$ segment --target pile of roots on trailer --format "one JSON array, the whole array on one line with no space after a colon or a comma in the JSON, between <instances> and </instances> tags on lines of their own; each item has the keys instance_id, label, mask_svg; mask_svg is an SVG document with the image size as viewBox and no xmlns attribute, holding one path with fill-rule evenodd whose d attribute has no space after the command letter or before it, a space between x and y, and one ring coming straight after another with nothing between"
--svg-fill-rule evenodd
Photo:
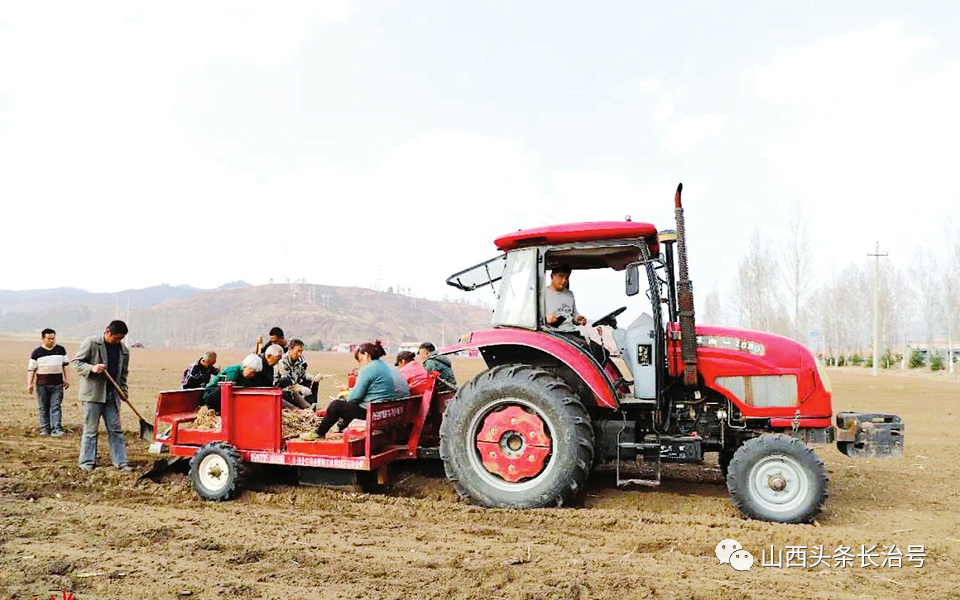
<instances>
[{"instance_id":1,"label":"pile of roots on trailer","mask_svg":"<svg viewBox=\"0 0 960 600\"><path fill-rule=\"evenodd\" d=\"M315 433L320 423L320 419L316 413L309 409L282 409L282 435L285 440L305 436L312 432ZM221 417L211 408L204 406L199 408L194 419L185 429L208 431L220 431L222 424Z\"/></svg>"},{"instance_id":2,"label":"pile of roots on trailer","mask_svg":"<svg viewBox=\"0 0 960 600\"><path fill-rule=\"evenodd\" d=\"M188 429L210 431L221 431L221 418L211 407L201 406L197 411L195 419L188 425L183 428Z\"/></svg>"},{"instance_id":3,"label":"pile of roots on trailer","mask_svg":"<svg viewBox=\"0 0 960 600\"><path fill-rule=\"evenodd\" d=\"M284 440L300 437L308 438L310 433L314 433L314 438L316 430L320 424L320 419L315 412L309 409L282 409L282 436Z\"/></svg>"}]
</instances>

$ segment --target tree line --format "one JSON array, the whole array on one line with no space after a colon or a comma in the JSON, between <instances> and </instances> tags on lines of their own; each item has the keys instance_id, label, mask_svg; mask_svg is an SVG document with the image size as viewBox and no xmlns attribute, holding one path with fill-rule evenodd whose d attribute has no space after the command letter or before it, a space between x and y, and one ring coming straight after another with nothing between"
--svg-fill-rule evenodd
<instances>
[{"instance_id":1,"label":"tree line","mask_svg":"<svg viewBox=\"0 0 960 600\"><path fill-rule=\"evenodd\" d=\"M874 280L878 278L879 350L887 364L910 343L930 348L934 341L945 340L955 346L960 302L960 230L949 222L939 243L936 235L931 235L927 244L899 263L893 255L880 258L877 278L875 258L865 256L838 269L835 262L828 277L818 277L816 259L809 240L808 224L798 204L789 211L787 234L776 240L770 239L759 226L753 229L746 254L739 262L736 277L725 299L716 283L705 297L702 306L702 323L735 326L777 333L810 345L811 349L833 363L872 355L874 298Z\"/></svg>"}]
</instances>

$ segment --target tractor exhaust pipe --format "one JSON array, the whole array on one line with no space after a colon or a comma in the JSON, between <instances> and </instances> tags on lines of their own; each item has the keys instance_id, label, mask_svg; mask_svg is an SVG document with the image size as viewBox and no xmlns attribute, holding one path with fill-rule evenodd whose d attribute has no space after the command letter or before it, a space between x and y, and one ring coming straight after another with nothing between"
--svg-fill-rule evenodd
<instances>
[{"instance_id":1,"label":"tractor exhaust pipe","mask_svg":"<svg viewBox=\"0 0 960 600\"><path fill-rule=\"evenodd\" d=\"M683 382L686 387L698 387L697 370L696 341L693 289L692 283L689 279L687 253L685 237L685 225L681 198L682 182L678 187L675 194L675 213L677 232L677 246L679 278L677 283L678 297L678 310L681 335L681 357L684 364Z\"/></svg>"}]
</instances>

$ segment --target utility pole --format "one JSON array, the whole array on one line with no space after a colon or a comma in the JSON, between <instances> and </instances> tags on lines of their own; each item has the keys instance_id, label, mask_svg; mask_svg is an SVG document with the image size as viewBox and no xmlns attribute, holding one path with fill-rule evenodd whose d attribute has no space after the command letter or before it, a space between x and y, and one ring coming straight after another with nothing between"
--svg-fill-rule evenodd
<instances>
[{"instance_id":1,"label":"utility pole","mask_svg":"<svg viewBox=\"0 0 960 600\"><path fill-rule=\"evenodd\" d=\"M946 295L946 318L947 340L947 352L948 370L950 374L954 373L952 329L953 313L955 308L953 304L953 300L956 294L955 289L950 289L958 284L954 276L956 267L951 260L953 255L951 251L950 238L950 234L952 227L952 218L948 223L946 236L947 244L947 262L945 271L947 284Z\"/></svg>"},{"instance_id":2,"label":"utility pole","mask_svg":"<svg viewBox=\"0 0 960 600\"><path fill-rule=\"evenodd\" d=\"M877 240L875 253L867 255L875 257L874 303L873 326L873 351L872 374L875 378L878 374L879 368L879 342L878 338L879 328L879 258L888 256L888 253L880 253L879 248L879 243Z\"/></svg>"}]
</instances>

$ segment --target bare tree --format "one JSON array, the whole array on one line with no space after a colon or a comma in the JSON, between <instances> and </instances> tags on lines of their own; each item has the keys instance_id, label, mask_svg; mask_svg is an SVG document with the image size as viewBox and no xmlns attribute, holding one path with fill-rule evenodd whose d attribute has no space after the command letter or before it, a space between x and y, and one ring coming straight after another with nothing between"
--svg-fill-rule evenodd
<instances>
[{"instance_id":1,"label":"bare tree","mask_svg":"<svg viewBox=\"0 0 960 600\"><path fill-rule=\"evenodd\" d=\"M882 264L880 295L881 349L892 349L899 347L906 335L906 326L914 306L914 302L911 295L909 279L905 273L891 262Z\"/></svg>"},{"instance_id":2,"label":"bare tree","mask_svg":"<svg viewBox=\"0 0 960 600\"><path fill-rule=\"evenodd\" d=\"M904 332L904 328L910 307L910 293L908 281L894 263L885 260L880 262L878 294L879 324L878 347L881 355L897 346ZM874 268L868 264L874 261L868 258L863 270L864 273L868 273ZM871 280L869 289L873 289Z\"/></svg>"},{"instance_id":3,"label":"bare tree","mask_svg":"<svg viewBox=\"0 0 960 600\"><path fill-rule=\"evenodd\" d=\"M705 323L713 325L722 325L723 321L722 308L718 286L715 281L710 291L706 296L704 302L704 309L703 314Z\"/></svg>"},{"instance_id":4,"label":"bare tree","mask_svg":"<svg viewBox=\"0 0 960 600\"><path fill-rule=\"evenodd\" d=\"M873 286L867 286L864 272L856 264L849 264L819 291L813 304L817 313L815 317L819 323L826 339L828 355L836 357L845 356L855 352L862 353L869 335L869 325L872 306L872 295L868 292Z\"/></svg>"},{"instance_id":5,"label":"bare tree","mask_svg":"<svg viewBox=\"0 0 960 600\"><path fill-rule=\"evenodd\" d=\"M942 278L939 274L936 260L928 250L920 248L917 253L915 276L916 290L923 319L927 329L928 351L932 354L932 342L942 317L943 301Z\"/></svg>"},{"instance_id":6,"label":"bare tree","mask_svg":"<svg viewBox=\"0 0 960 600\"><path fill-rule=\"evenodd\" d=\"M739 265L735 291L737 315L741 326L767 331L782 333L788 328L782 317L778 286L777 264L770 249L770 244L762 235L759 228L755 228L751 238L747 256L742 259Z\"/></svg>"},{"instance_id":7,"label":"bare tree","mask_svg":"<svg viewBox=\"0 0 960 600\"><path fill-rule=\"evenodd\" d=\"M788 234L780 245L780 263L787 296L791 303L793 339L800 340L801 333L806 329L801 312L811 292L810 288L813 278L813 258L810 247L806 221L799 202L795 202L789 210Z\"/></svg>"},{"instance_id":8,"label":"bare tree","mask_svg":"<svg viewBox=\"0 0 960 600\"><path fill-rule=\"evenodd\" d=\"M958 312L960 312L960 228L955 226L952 218L947 224L947 264L944 270L944 282L945 322L947 334L947 342L948 348L947 353L948 369L950 373L954 373L953 337L958 319Z\"/></svg>"}]
</instances>

